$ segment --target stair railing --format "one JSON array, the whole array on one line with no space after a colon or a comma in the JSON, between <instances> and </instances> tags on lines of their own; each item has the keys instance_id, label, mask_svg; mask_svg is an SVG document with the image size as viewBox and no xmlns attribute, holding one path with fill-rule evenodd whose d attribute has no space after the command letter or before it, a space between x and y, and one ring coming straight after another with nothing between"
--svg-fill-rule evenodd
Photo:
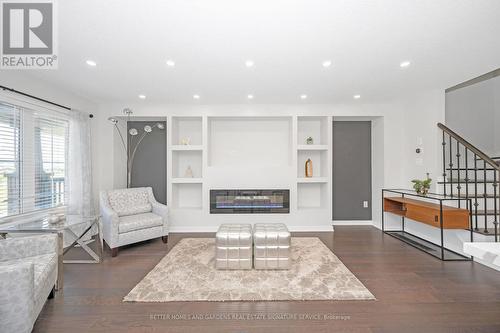
<instances>
[{"instance_id":1,"label":"stair railing","mask_svg":"<svg viewBox=\"0 0 500 333\"><path fill-rule=\"evenodd\" d=\"M441 123L438 123L438 127L442 130L443 180L443 189L444 195L463 197L473 199L473 207L466 207L471 212L473 219L474 229L479 232L479 215L484 216L483 234L491 234L488 228L488 217L493 215L494 219L493 223L495 242L498 242L499 222L499 203L498 182L500 178L500 164L484 153L448 127ZM493 210L488 210L488 199L493 199ZM471 153L473 158L473 166L469 167L469 153ZM493 188L493 194L488 193L488 184L492 184ZM461 166L461 156L464 156L465 167ZM493 179L489 180L488 175L489 171L493 172ZM483 200L483 210L478 209L481 199ZM469 176L469 170L474 172L473 180ZM472 194L469 189L469 184L473 184ZM482 173L482 179L478 179L478 174ZM465 178L462 179L462 171L464 171ZM465 184L465 193L461 190ZM477 192L482 189L482 193Z\"/></svg>"}]
</instances>

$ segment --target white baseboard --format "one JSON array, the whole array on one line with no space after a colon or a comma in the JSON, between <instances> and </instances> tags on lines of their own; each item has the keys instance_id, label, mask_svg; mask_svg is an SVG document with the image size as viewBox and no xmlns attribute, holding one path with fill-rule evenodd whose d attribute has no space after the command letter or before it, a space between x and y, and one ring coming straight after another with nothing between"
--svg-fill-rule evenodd
<instances>
[{"instance_id":1,"label":"white baseboard","mask_svg":"<svg viewBox=\"0 0 500 333\"><path fill-rule=\"evenodd\" d=\"M334 220L336 221L332 221L332 225L345 226L371 226L373 225L373 221L371 220L344 220L346 221Z\"/></svg>"},{"instance_id":2,"label":"white baseboard","mask_svg":"<svg viewBox=\"0 0 500 333\"><path fill-rule=\"evenodd\" d=\"M198 227L192 226L173 226L169 228L169 233L212 233L216 232L218 228L217 226L204 227L196 226ZM320 226L290 226L288 227L291 232L333 232L333 226L325 225Z\"/></svg>"}]
</instances>

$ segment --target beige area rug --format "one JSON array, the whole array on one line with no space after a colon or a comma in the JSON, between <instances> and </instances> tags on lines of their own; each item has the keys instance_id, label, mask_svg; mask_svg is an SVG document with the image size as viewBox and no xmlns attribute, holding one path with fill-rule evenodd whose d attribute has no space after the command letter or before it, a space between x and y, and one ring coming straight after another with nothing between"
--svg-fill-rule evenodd
<instances>
[{"instance_id":1,"label":"beige area rug","mask_svg":"<svg viewBox=\"0 0 500 333\"><path fill-rule=\"evenodd\" d=\"M124 301L137 302L207 301L312 300L371 300L375 298L364 286L328 248L317 238L302 238L292 238L292 265L290 270L240 270L236 271L216 270L214 266L215 238L186 238L180 241L160 262L124 299Z\"/></svg>"}]
</instances>

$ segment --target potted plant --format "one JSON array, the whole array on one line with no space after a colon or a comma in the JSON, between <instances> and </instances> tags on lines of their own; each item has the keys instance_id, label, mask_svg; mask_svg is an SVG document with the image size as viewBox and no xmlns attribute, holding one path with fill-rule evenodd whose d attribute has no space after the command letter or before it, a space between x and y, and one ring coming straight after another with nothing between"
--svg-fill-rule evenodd
<instances>
[{"instance_id":1,"label":"potted plant","mask_svg":"<svg viewBox=\"0 0 500 333\"><path fill-rule=\"evenodd\" d=\"M416 179L412 180L414 190L419 194L424 195L424 196L427 195L430 189L431 184L432 180L433 179L429 178L429 173L426 174L426 179L422 180Z\"/></svg>"}]
</instances>

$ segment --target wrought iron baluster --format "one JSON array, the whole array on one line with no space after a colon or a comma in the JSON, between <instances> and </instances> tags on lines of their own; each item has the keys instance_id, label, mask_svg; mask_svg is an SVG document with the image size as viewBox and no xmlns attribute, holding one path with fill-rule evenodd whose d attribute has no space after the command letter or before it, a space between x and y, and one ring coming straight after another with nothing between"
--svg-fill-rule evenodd
<instances>
[{"instance_id":1,"label":"wrought iron baluster","mask_svg":"<svg viewBox=\"0 0 500 333\"><path fill-rule=\"evenodd\" d=\"M457 151L456 155L457 161L457 194L460 199L461 196L461 190L460 179L461 175L460 166L460 156L461 158L460 149L460 144L457 140L456 147L457 145ZM458 200L458 207L461 208L461 200Z\"/></svg>"},{"instance_id":2,"label":"wrought iron baluster","mask_svg":"<svg viewBox=\"0 0 500 333\"><path fill-rule=\"evenodd\" d=\"M494 197L494 222L495 242L498 242L498 200L497 193L498 195L497 189L498 185L497 180L497 172L498 171L494 170L494 181L493 185Z\"/></svg>"},{"instance_id":3,"label":"wrought iron baluster","mask_svg":"<svg viewBox=\"0 0 500 333\"><path fill-rule=\"evenodd\" d=\"M453 170L452 147L452 137L453 136L449 135L449 160L450 174L449 178L450 182L450 196L454 197L453 196Z\"/></svg>"},{"instance_id":4,"label":"wrought iron baluster","mask_svg":"<svg viewBox=\"0 0 500 333\"><path fill-rule=\"evenodd\" d=\"M468 159L468 148L466 147L464 147L465 165L465 177L464 182L465 180L465 188L466 208L470 211L473 209L471 208L473 207L469 206L469 186ZM470 227L472 228L472 224Z\"/></svg>"},{"instance_id":5,"label":"wrought iron baluster","mask_svg":"<svg viewBox=\"0 0 500 333\"><path fill-rule=\"evenodd\" d=\"M478 205L479 207L478 198L478 183L477 174L478 170L477 163L477 156L474 152L474 196L475 200L474 204L475 218L475 230L479 230L478 225Z\"/></svg>"},{"instance_id":6,"label":"wrought iron baluster","mask_svg":"<svg viewBox=\"0 0 500 333\"><path fill-rule=\"evenodd\" d=\"M487 165L485 160L483 160L483 188L484 208L484 233L488 233L488 206L487 202L488 198L487 191Z\"/></svg>"},{"instance_id":7,"label":"wrought iron baluster","mask_svg":"<svg viewBox=\"0 0 500 333\"><path fill-rule=\"evenodd\" d=\"M442 154L443 162L442 160L443 166L443 172L442 174L443 178L443 182L444 194L446 197L447 193L447 189L446 187L447 185L447 181L446 158L446 148L445 131L442 131Z\"/></svg>"}]
</instances>

